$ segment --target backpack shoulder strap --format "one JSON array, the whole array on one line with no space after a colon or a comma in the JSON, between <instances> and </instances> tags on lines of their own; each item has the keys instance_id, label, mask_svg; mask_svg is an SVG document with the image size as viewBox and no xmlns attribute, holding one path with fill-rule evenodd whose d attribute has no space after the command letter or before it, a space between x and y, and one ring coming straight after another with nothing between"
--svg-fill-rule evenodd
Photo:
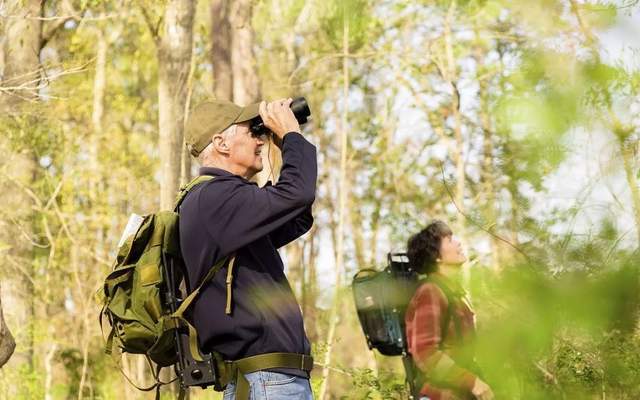
<instances>
[{"instance_id":1,"label":"backpack shoulder strap","mask_svg":"<svg viewBox=\"0 0 640 400\"><path fill-rule=\"evenodd\" d=\"M190 190L201 183L203 183L214 179L214 176L208 175L200 175L181 187L176 197L174 209L177 212L182 202L186 197Z\"/></svg>"},{"instance_id":2,"label":"backpack shoulder strap","mask_svg":"<svg viewBox=\"0 0 640 400\"><path fill-rule=\"evenodd\" d=\"M197 287L184 299L178 309L170 315L170 318L181 322L189 329L189 347L193 358L198 361L203 361L198 345L198 339L197 332L193 326L185 319L184 314L187 309L199 294L201 290L228 261L231 269L235 260L235 253L229 257L226 257L216 263L208 272ZM227 294L227 307L230 308L230 291Z\"/></svg>"},{"instance_id":3,"label":"backpack shoulder strap","mask_svg":"<svg viewBox=\"0 0 640 400\"><path fill-rule=\"evenodd\" d=\"M453 319L456 335L459 340L462 336L462 331L459 319L456 317L454 308L458 297L450 287L442 280L438 276L431 274L422 282L429 282L438 286L446 296L448 305L446 315L445 315L441 331L441 343L444 343L448 333L448 327L451 319Z\"/></svg>"}]
</instances>

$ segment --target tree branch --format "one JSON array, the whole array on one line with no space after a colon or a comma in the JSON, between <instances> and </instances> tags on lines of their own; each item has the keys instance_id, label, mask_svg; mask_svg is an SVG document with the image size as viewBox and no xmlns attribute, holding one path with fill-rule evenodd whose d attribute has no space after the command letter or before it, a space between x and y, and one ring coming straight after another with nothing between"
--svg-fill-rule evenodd
<instances>
[{"instance_id":1,"label":"tree branch","mask_svg":"<svg viewBox=\"0 0 640 400\"><path fill-rule=\"evenodd\" d=\"M48 19L55 22L46 30L47 31L42 33L40 48L44 48L47 44L59 30L61 28L70 20L80 21L83 17L85 10L84 8L80 13L76 12L73 6L69 0L64 0L61 5L61 8L68 14L64 17L58 17L54 19Z\"/></svg>"},{"instance_id":2,"label":"tree branch","mask_svg":"<svg viewBox=\"0 0 640 400\"><path fill-rule=\"evenodd\" d=\"M155 24L147 9L140 5L140 9L146 24L156 45L160 44L159 43L160 37L159 32L162 22L163 17L159 17Z\"/></svg>"},{"instance_id":3,"label":"tree branch","mask_svg":"<svg viewBox=\"0 0 640 400\"><path fill-rule=\"evenodd\" d=\"M19 93L24 92L35 92L37 96L40 90L48 86L53 81L63 76L85 72L88 65L95 60L91 59L85 63L85 64L67 69L52 75L47 75L43 73L42 77L39 76L40 71L36 72L30 72L23 75L22 77L33 75L36 77L35 78L14 86L0 86L0 93L12 96L22 97ZM5 83L18 78L20 77L14 77L14 78L6 80Z\"/></svg>"},{"instance_id":4,"label":"tree branch","mask_svg":"<svg viewBox=\"0 0 640 400\"><path fill-rule=\"evenodd\" d=\"M441 162L442 182L450 198L456 209L465 219L469 221L475 226L484 231L495 238L507 244L521 254L528 260L531 258L528 255L518 247L506 239L490 231L477 222L463 211L459 207L449 187L446 182L445 174L444 170L444 166Z\"/></svg>"}]
</instances>

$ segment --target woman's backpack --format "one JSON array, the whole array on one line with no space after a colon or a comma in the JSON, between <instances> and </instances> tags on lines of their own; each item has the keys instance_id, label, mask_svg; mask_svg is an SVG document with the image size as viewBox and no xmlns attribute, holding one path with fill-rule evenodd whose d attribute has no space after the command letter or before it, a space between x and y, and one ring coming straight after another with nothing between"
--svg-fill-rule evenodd
<instances>
[{"instance_id":1,"label":"woman's backpack","mask_svg":"<svg viewBox=\"0 0 640 400\"><path fill-rule=\"evenodd\" d=\"M352 286L358 317L369 348L376 349L383 355L392 356L407 354L407 345L405 331L404 315L412 296L419 284L418 274L410 266L405 253L389 253L388 258L388 265L384 270L366 269L361 270L353 277Z\"/></svg>"}]
</instances>

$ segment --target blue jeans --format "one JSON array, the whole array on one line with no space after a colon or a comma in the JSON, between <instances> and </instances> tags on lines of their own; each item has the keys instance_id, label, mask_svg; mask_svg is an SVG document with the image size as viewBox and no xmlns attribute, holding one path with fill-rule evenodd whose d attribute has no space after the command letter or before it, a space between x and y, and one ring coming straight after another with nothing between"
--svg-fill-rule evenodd
<instances>
[{"instance_id":1,"label":"blue jeans","mask_svg":"<svg viewBox=\"0 0 640 400\"><path fill-rule=\"evenodd\" d=\"M309 380L298 376L281 373L266 371L258 371L244 375L250 384L249 400L313 400L313 396ZM224 392L223 400L235 400L235 384L230 382Z\"/></svg>"}]
</instances>

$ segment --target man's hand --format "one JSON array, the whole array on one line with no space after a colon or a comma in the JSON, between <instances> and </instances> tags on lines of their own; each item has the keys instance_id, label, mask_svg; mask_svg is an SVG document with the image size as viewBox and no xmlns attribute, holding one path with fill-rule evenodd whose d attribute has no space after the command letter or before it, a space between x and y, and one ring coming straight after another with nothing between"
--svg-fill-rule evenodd
<instances>
[{"instance_id":1,"label":"man's hand","mask_svg":"<svg viewBox=\"0 0 640 400\"><path fill-rule=\"evenodd\" d=\"M494 400L494 395L490 387L484 382L480 378L476 378L474 385L472 389L472 393L476 399L481 400Z\"/></svg>"},{"instance_id":2,"label":"man's hand","mask_svg":"<svg viewBox=\"0 0 640 400\"><path fill-rule=\"evenodd\" d=\"M291 98L274 101L269 103L261 102L259 108L259 112L265 126L274 133L280 143L287 132L300 132L300 127L290 107L292 100Z\"/></svg>"}]
</instances>

